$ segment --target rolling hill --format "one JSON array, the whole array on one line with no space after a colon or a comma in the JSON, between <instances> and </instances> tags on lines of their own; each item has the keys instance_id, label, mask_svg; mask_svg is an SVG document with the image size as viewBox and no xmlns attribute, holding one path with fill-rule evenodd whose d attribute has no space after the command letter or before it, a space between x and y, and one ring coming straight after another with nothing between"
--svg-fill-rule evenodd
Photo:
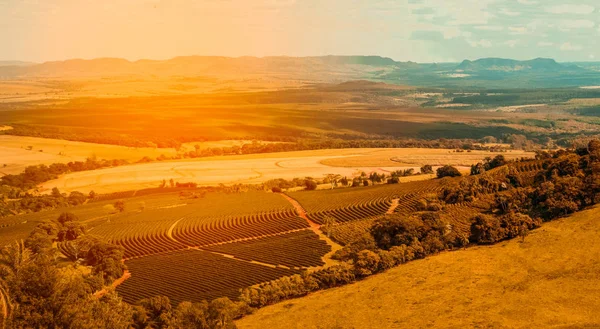
<instances>
[{"instance_id":1,"label":"rolling hill","mask_svg":"<svg viewBox=\"0 0 600 329\"><path fill-rule=\"evenodd\" d=\"M513 240L487 247L476 247L454 252L447 252L403 265L355 284L315 293L301 299L291 300L262 309L238 322L238 328L422 328L426 327L447 328L600 328L600 315L597 311L600 307L600 241L598 237L600 208L594 208L544 225L529 235L524 242Z\"/></svg>"}]
</instances>

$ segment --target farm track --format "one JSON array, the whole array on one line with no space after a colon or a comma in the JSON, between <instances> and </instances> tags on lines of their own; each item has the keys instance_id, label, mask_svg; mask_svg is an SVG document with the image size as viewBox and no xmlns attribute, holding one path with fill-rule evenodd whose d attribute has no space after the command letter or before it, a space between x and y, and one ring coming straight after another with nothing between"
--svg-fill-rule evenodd
<instances>
[{"instance_id":1,"label":"farm track","mask_svg":"<svg viewBox=\"0 0 600 329\"><path fill-rule=\"evenodd\" d=\"M399 198L397 198L392 200L392 203L389 208L387 212L385 213L388 215L393 214L398 206L399 206Z\"/></svg>"},{"instance_id":2,"label":"farm track","mask_svg":"<svg viewBox=\"0 0 600 329\"><path fill-rule=\"evenodd\" d=\"M214 251L197 247L190 247L189 250L194 250L206 252L224 257L230 259L247 263L252 264L259 265L267 267L276 269L277 268L283 268L290 269L289 267L285 267L267 263L251 260L247 260L235 257L234 255L229 254L221 252Z\"/></svg>"},{"instance_id":3,"label":"farm track","mask_svg":"<svg viewBox=\"0 0 600 329\"><path fill-rule=\"evenodd\" d=\"M290 202L298 214L298 216L306 220L310 226L314 233L318 235L320 239L326 241L329 246L331 247L331 251L323 257L327 266L333 265L337 263L331 259L331 256L337 251L343 248L342 246L325 235L321 230L321 225L311 220L307 215L306 211L298 201L291 197L286 194L280 193L280 195Z\"/></svg>"},{"instance_id":4,"label":"farm track","mask_svg":"<svg viewBox=\"0 0 600 329\"><path fill-rule=\"evenodd\" d=\"M110 289L114 290L115 289L124 282L132 276L130 272L131 271L125 270L122 276L111 284ZM107 288L103 288L103 289L99 291L94 293L93 296L97 298L101 298L103 296L107 293L108 293L108 289Z\"/></svg>"}]
</instances>

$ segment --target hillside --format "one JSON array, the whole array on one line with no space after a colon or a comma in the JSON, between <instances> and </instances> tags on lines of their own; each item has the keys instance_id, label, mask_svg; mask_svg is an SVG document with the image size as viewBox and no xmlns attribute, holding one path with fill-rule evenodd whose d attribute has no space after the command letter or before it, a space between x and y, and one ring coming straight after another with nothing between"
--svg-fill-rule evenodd
<instances>
[{"instance_id":1,"label":"hillside","mask_svg":"<svg viewBox=\"0 0 600 329\"><path fill-rule=\"evenodd\" d=\"M95 77L136 76L150 77L179 76L193 77L198 76L212 76L216 77L231 76L238 78L249 75L268 74L271 78L291 75L288 78L308 78L314 75L327 80L327 73L335 73L359 78L365 76L369 71L395 67L400 64L391 59L377 56L334 56L312 57L237 57L199 56L184 56L165 60L147 60L129 61L121 58L73 59L62 61L47 62L40 64L25 66L0 66L0 78L50 77L67 78Z\"/></svg>"},{"instance_id":2,"label":"hillside","mask_svg":"<svg viewBox=\"0 0 600 329\"><path fill-rule=\"evenodd\" d=\"M237 322L238 328L421 328L425 327L448 328L466 327L489 328L576 328L600 326L600 315L597 311L600 307L600 241L597 236L600 231L600 208L594 208L547 224L530 234L523 243L514 240L487 247L476 247L465 250L445 253L406 264L352 285L315 293L307 297L289 301L265 308Z\"/></svg>"}]
</instances>

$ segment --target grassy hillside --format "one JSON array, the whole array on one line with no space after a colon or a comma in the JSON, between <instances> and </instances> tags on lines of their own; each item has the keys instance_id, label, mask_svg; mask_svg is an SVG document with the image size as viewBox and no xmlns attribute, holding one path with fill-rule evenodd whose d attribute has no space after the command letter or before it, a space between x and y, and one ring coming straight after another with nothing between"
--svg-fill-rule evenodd
<instances>
[{"instance_id":1,"label":"grassy hillside","mask_svg":"<svg viewBox=\"0 0 600 329\"><path fill-rule=\"evenodd\" d=\"M316 293L304 298L289 301L265 308L237 322L238 328L421 328L425 327L448 328L466 327L483 328L574 328L600 327L600 274L600 220L600 208L594 208L547 224L530 234L524 242L514 240L487 247L476 247L454 252L449 252L403 265L355 284Z\"/></svg>"}]
</instances>

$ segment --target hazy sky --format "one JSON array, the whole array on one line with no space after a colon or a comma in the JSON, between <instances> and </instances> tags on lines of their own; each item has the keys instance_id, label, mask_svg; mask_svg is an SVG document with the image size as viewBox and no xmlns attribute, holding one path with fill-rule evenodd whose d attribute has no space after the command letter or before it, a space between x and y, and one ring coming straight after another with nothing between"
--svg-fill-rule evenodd
<instances>
[{"instance_id":1,"label":"hazy sky","mask_svg":"<svg viewBox=\"0 0 600 329\"><path fill-rule=\"evenodd\" d=\"M410 60L419 62L452 61L494 56L521 59L551 57L561 61L579 61L600 60L600 2L592 0L570 1L562 0L120 0L0 0L0 60L46 61L73 58L121 57L133 60L142 58L163 59L183 55L267 56L272 55L306 56L311 55L380 55L403 61Z\"/></svg>"}]
</instances>

